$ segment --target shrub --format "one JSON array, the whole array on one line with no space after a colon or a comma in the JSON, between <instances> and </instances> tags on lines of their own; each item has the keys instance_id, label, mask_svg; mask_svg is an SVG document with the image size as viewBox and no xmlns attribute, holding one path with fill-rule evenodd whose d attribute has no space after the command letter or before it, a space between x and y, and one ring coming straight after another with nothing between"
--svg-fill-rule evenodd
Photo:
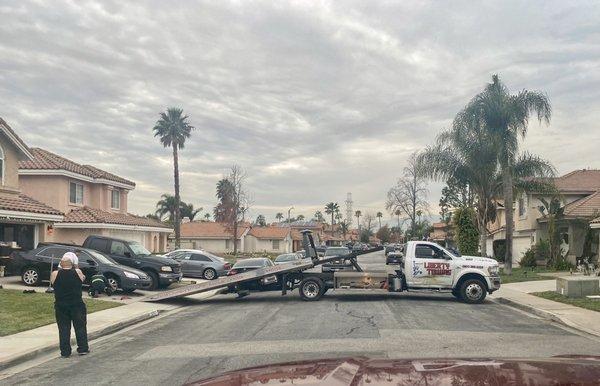
<instances>
[{"instance_id":1,"label":"shrub","mask_svg":"<svg viewBox=\"0 0 600 386\"><path fill-rule=\"evenodd\" d=\"M538 261L548 261L550 257L550 245L549 241L545 240L540 240L536 243L535 248L535 259Z\"/></svg>"},{"instance_id":2,"label":"shrub","mask_svg":"<svg viewBox=\"0 0 600 386\"><path fill-rule=\"evenodd\" d=\"M574 268L574 266L572 263L561 257L560 256L553 264L553 268L558 271L566 271L570 270Z\"/></svg>"},{"instance_id":3,"label":"shrub","mask_svg":"<svg viewBox=\"0 0 600 386\"><path fill-rule=\"evenodd\" d=\"M529 248L519 262L519 265L524 268L525 267L531 267L535 268L537 266L536 257L536 245L534 245Z\"/></svg>"},{"instance_id":4,"label":"shrub","mask_svg":"<svg viewBox=\"0 0 600 386\"><path fill-rule=\"evenodd\" d=\"M456 229L456 242L459 250L465 255L477 255L478 253L479 234L476 223L475 211L471 208L458 208L453 215L454 222Z\"/></svg>"}]
</instances>

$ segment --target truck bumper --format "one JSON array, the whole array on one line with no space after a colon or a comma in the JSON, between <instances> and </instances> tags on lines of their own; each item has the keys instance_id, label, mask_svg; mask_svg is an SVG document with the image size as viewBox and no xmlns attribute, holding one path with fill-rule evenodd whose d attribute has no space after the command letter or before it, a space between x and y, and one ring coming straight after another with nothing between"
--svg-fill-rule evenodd
<instances>
[{"instance_id":1,"label":"truck bumper","mask_svg":"<svg viewBox=\"0 0 600 386\"><path fill-rule=\"evenodd\" d=\"M488 291L490 294L494 292L500 288L501 284L501 280L499 276L491 276L486 278L488 287Z\"/></svg>"},{"instance_id":2,"label":"truck bumper","mask_svg":"<svg viewBox=\"0 0 600 386\"><path fill-rule=\"evenodd\" d=\"M159 283L162 285L166 285L181 281L183 274L181 273L160 273L159 276Z\"/></svg>"}]
</instances>

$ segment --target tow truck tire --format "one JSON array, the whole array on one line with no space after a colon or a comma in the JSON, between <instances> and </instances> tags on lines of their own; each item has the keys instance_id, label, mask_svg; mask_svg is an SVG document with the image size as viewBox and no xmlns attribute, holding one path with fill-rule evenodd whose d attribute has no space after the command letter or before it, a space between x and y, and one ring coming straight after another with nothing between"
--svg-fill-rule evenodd
<instances>
[{"instance_id":1,"label":"tow truck tire","mask_svg":"<svg viewBox=\"0 0 600 386\"><path fill-rule=\"evenodd\" d=\"M299 286L299 292L302 300L307 301L316 301L320 299L323 295L325 291L325 286L323 282L320 278L316 277L309 277L302 280Z\"/></svg>"},{"instance_id":2,"label":"tow truck tire","mask_svg":"<svg viewBox=\"0 0 600 386\"><path fill-rule=\"evenodd\" d=\"M482 303L487 295L486 286L484 282L478 279L468 279L463 282L460 288L460 298L466 303L473 304Z\"/></svg>"}]
</instances>

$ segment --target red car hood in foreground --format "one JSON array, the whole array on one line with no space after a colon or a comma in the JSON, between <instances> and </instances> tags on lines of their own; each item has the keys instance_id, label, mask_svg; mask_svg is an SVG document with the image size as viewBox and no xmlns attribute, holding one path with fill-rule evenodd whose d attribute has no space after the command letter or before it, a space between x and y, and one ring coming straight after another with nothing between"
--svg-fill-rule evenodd
<instances>
[{"instance_id":1,"label":"red car hood in foreground","mask_svg":"<svg viewBox=\"0 0 600 386\"><path fill-rule=\"evenodd\" d=\"M350 385L494 385L600 385L600 357L580 356L565 356L545 359L426 359L402 360L355 358L326 359L269 365L229 372L209 379L192 383L192 385L280 385L284 384L341 386Z\"/></svg>"}]
</instances>

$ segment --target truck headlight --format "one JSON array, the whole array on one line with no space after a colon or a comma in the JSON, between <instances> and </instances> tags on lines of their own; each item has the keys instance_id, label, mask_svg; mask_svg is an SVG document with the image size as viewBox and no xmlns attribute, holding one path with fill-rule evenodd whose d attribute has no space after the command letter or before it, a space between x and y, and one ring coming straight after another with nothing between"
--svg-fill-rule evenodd
<instances>
[{"instance_id":1,"label":"truck headlight","mask_svg":"<svg viewBox=\"0 0 600 386\"><path fill-rule=\"evenodd\" d=\"M499 273L499 267L496 265L488 267L488 271L491 277L492 276L497 276Z\"/></svg>"},{"instance_id":2,"label":"truck headlight","mask_svg":"<svg viewBox=\"0 0 600 386\"><path fill-rule=\"evenodd\" d=\"M161 271L166 272L172 272L172 268L169 266L162 266L161 269Z\"/></svg>"},{"instance_id":3,"label":"truck headlight","mask_svg":"<svg viewBox=\"0 0 600 386\"><path fill-rule=\"evenodd\" d=\"M124 275L129 278L136 279L140 279L139 275L136 274L131 272L125 271L124 270Z\"/></svg>"}]
</instances>

